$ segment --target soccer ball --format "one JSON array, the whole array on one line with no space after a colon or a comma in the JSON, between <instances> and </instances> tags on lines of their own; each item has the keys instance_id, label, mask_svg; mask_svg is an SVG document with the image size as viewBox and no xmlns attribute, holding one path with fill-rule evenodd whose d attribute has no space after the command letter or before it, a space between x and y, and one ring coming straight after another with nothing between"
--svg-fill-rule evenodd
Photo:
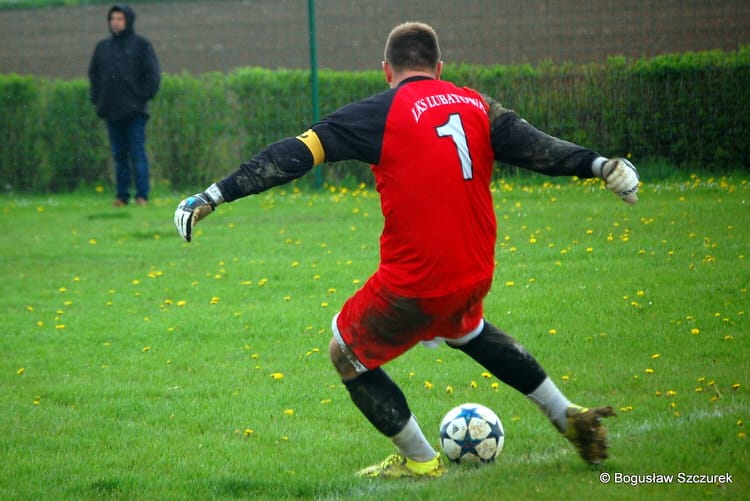
<instances>
[{"instance_id":1,"label":"soccer ball","mask_svg":"<svg viewBox=\"0 0 750 501\"><path fill-rule=\"evenodd\" d=\"M493 462L502 450L504 443L504 431L501 421L493 411L483 405L472 403L465 403L450 410L441 421L440 428L440 442L444 453L452 462L476 464Z\"/></svg>"}]
</instances>

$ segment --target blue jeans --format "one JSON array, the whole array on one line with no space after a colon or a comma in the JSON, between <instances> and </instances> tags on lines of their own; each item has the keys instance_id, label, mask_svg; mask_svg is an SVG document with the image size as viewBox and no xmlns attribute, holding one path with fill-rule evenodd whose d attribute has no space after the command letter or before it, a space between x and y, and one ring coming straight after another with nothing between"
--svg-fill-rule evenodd
<instances>
[{"instance_id":1,"label":"blue jeans","mask_svg":"<svg viewBox=\"0 0 750 501\"><path fill-rule=\"evenodd\" d=\"M115 163L116 191L116 197L126 203L130 197L129 190L132 178L131 161L135 175L136 198L148 199L149 191L149 165L145 147L145 131L146 117L138 116L130 120L119 122L107 122L110 144Z\"/></svg>"}]
</instances>

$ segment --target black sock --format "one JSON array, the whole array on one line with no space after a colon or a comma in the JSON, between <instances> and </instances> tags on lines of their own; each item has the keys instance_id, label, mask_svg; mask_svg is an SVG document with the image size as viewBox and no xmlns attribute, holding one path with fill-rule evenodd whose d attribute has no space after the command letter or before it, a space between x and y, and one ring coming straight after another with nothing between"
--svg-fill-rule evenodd
<instances>
[{"instance_id":1,"label":"black sock","mask_svg":"<svg viewBox=\"0 0 750 501\"><path fill-rule=\"evenodd\" d=\"M466 353L500 380L525 395L535 390L546 378L546 373L533 356L512 337L486 321L484 328L478 336L462 346L450 346Z\"/></svg>"},{"instance_id":2,"label":"black sock","mask_svg":"<svg viewBox=\"0 0 750 501\"><path fill-rule=\"evenodd\" d=\"M373 425L377 429L387 437L392 437L398 434L406 425L412 415L404 394L392 379L380 368L366 372L349 381L343 381L353 402L363 414Z\"/></svg>"}]
</instances>

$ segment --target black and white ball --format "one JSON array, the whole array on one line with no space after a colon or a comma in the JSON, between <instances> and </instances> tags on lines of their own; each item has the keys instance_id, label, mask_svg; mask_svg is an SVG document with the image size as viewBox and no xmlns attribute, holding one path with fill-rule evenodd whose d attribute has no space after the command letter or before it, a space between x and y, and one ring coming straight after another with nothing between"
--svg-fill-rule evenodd
<instances>
[{"instance_id":1,"label":"black and white ball","mask_svg":"<svg viewBox=\"0 0 750 501\"><path fill-rule=\"evenodd\" d=\"M475 464L493 462L502 450L504 442L504 432L502 424L498 416L490 409L480 404L465 403L450 410L441 421L440 428L440 443L446 457L453 462Z\"/></svg>"}]
</instances>

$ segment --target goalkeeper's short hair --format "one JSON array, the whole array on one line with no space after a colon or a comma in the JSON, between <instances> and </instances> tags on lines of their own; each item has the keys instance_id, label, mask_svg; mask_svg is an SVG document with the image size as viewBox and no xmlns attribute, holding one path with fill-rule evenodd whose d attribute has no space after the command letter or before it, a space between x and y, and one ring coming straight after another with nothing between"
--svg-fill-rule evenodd
<instances>
[{"instance_id":1,"label":"goalkeeper's short hair","mask_svg":"<svg viewBox=\"0 0 750 501\"><path fill-rule=\"evenodd\" d=\"M384 59L394 70L401 71L409 69L414 70L435 70L441 58L437 34L433 28L425 23L415 22L408 22L396 26L390 33L387 39L384 54Z\"/></svg>"}]
</instances>

